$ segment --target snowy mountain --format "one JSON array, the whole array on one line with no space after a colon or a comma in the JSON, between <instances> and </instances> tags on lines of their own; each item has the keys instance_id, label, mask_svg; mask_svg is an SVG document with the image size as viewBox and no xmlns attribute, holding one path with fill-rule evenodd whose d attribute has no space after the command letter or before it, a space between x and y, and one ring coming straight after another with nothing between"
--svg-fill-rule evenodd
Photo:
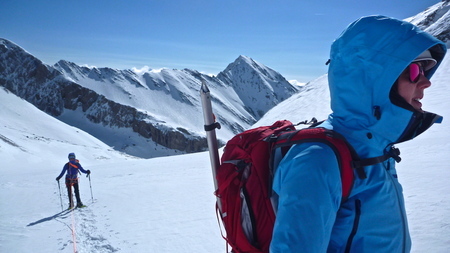
<instances>
[{"instance_id":1,"label":"snowy mountain","mask_svg":"<svg viewBox=\"0 0 450 253\"><path fill-rule=\"evenodd\" d=\"M450 0L442 0L442 1L428 8L424 11L415 16L409 18L404 20L412 23L416 25L425 31L432 34L440 40L448 42L450 39L450 11Z\"/></svg>"},{"instance_id":2,"label":"snowy mountain","mask_svg":"<svg viewBox=\"0 0 450 253\"><path fill-rule=\"evenodd\" d=\"M273 70L245 56L239 57L215 78L190 69L176 70L165 69L157 70L146 69L140 70L118 70L109 68L85 67L67 61L61 60L53 66L46 65L32 55L13 43L4 39L0 39L0 73L0 85L35 105L45 112L71 125L88 132L118 150L140 157L153 157L161 155L163 150L167 151L166 155L188 152L198 152L206 149L206 144L199 92L201 80L206 80L211 91L216 117L221 122L223 131L217 136L223 141L253 124L272 107L295 93L298 89ZM152 148L142 148L148 146Z\"/></svg>"},{"instance_id":3,"label":"snowy mountain","mask_svg":"<svg viewBox=\"0 0 450 253\"><path fill-rule=\"evenodd\" d=\"M51 101L52 93L45 93L50 98L31 92L32 88L22 89L22 93L35 100L36 105L18 97L7 89L0 87L0 174L0 252L95 252L100 253L123 252L226 252L225 243L221 236L215 212L215 200L208 152L147 159L140 159L118 152L87 132L58 120L40 107L43 101ZM397 166L399 180L402 184L412 241L412 252L447 253L450 248L450 187L448 183L450 176L450 132L448 127L450 116L450 85L450 57L448 54L431 80L432 86L428 88L422 101L425 109L443 115L444 123L435 125L418 138L400 145L402 160ZM262 125L269 124L278 119L286 118L294 122L309 119L313 116L323 120L330 111L326 74L305 85L304 89L270 110L257 124ZM67 204L67 195L63 181L59 187L55 179L67 159L68 152L75 152L83 167L92 171L90 179L80 175L80 191L82 200L88 207L71 212L61 211ZM32 68L36 79L55 74L55 81L68 82L55 68L37 63L31 59L22 62L24 66ZM14 71L15 75L1 76L0 82L11 85L14 78L25 81L29 72ZM13 68L19 69L15 64L2 65L0 60L0 73L12 73ZM218 86L225 84L207 81L209 85L232 91L232 87ZM49 81L40 83L43 91L51 89ZM73 114L83 112L83 108L78 108ZM87 94L94 94L83 86L80 91L88 90ZM224 99L221 93L214 98ZM140 71L132 71L139 77ZM220 129L218 135L227 130Z\"/></svg>"},{"instance_id":4,"label":"snowy mountain","mask_svg":"<svg viewBox=\"0 0 450 253\"><path fill-rule=\"evenodd\" d=\"M297 91L297 87L286 84L286 79L277 72L259 63L248 57L240 56L236 61L231 64L222 72L218 74L217 78L226 83L230 84L251 113L255 118L259 119L270 109L289 97Z\"/></svg>"}]
</instances>

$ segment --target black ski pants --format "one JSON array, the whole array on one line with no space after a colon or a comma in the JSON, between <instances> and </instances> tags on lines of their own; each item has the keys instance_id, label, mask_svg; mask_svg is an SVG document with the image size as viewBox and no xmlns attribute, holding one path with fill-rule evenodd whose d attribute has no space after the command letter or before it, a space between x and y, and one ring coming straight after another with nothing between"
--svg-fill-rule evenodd
<instances>
[{"instance_id":1,"label":"black ski pants","mask_svg":"<svg viewBox=\"0 0 450 253\"><path fill-rule=\"evenodd\" d=\"M78 177L77 179L72 179L66 178L66 185L68 193L69 203L70 206L74 206L73 199L72 191L72 187L73 185L75 195L77 202L77 204L81 204L82 203L80 197L78 181Z\"/></svg>"}]
</instances>

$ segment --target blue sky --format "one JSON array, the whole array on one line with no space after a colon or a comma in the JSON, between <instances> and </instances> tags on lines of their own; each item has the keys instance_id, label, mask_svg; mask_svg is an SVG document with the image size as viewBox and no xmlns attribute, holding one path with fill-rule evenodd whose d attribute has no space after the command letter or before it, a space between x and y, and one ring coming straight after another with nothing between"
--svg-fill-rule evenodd
<instances>
[{"instance_id":1,"label":"blue sky","mask_svg":"<svg viewBox=\"0 0 450 253\"><path fill-rule=\"evenodd\" d=\"M438 0L338 0L258 0L94 0L0 0L0 38L5 38L17 44L44 62L51 65L62 59L84 65L122 69L141 68L145 66L155 69L166 67L178 69L189 68L205 73L216 75L240 55L245 55L279 72L289 80L295 79L301 82L307 82L327 73L325 63L328 58L330 45L348 24L362 16L380 14L402 19L412 16L441 1Z\"/></svg>"}]
</instances>

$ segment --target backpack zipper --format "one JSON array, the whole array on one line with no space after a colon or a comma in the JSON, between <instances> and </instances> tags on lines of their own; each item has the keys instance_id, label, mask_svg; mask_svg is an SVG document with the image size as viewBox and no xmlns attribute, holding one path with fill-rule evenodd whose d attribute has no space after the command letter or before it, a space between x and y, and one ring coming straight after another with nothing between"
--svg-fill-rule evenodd
<instances>
[{"instance_id":1,"label":"backpack zipper","mask_svg":"<svg viewBox=\"0 0 450 253\"><path fill-rule=\"evenodd\" d=\"M247 191L245 187L242 187L240 191L240 195L242 203L241 214L241 225L244 232L248 240L254 247L258 247L258 239L257 237L255 223L256 225L253 209L251 205L249 196Z\"/></svg>"}]
</instances>

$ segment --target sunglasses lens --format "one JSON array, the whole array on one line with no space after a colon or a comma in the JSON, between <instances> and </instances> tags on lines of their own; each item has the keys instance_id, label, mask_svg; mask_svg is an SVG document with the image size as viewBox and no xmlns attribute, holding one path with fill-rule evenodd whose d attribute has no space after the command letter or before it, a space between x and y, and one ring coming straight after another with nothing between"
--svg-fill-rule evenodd
<instances>
[{"instance_id":1,"label":"sunglasses lens","mask_svg":"<svg viewBox=\"0 0 450 253\"><path fill-rule=\"evenodd\" d=\"M410 80L413 84L414 83L418 82L419 79L421 74L423 74L423 71L419 65L420 64L412 63L409 67Z\"/></svg>"}]
</instances>

